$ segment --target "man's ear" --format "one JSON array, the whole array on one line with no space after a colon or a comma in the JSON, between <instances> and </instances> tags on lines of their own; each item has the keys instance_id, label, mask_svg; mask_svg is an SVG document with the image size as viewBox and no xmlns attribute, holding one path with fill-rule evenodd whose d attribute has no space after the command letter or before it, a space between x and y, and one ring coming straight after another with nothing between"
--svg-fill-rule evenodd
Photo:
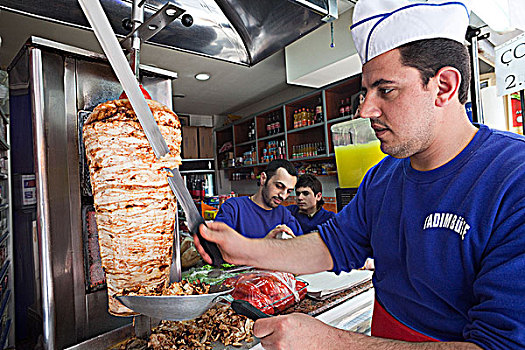
<instances>
[{"instance_id":1,"label":"man's ear","mask_svg":"<svg viewBox=\"0 0 525 350\"><path fill-rule=\"evenodd\" d=\"M318 192L315 196L316 201L317 201L321 200L322 196L322 192Z\"/></svg>"},{"instance_id":2,"label":"man's ear","mask_svg":"<svg viewBox=\"0 0 525 350\"><path fill-rule=\"evenodd\" d=\"M447 105L451 100L459 98L457 97L462 78L460 72L456 69L447 65L439 70L435 77L438 89L438 93L436 97L435 105L438 107L442 107Z\"/></svg>"},{"instance_id":3,"label":"man's ear","mask_svg":"<svg viewBox=\"0 0 525 350\"><path fill-rule=\"evenodd\" d=\"M265 185L267 178L267 176L265 172L261 172L260 177L260 184L261 186Z\"/></svg>"}]
</instances>

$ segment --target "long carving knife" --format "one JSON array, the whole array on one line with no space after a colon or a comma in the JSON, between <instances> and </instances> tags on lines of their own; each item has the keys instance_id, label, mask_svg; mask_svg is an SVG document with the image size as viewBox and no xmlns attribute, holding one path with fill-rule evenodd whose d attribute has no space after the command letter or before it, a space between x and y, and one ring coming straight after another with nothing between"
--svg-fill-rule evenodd
<instances>
[{"instance_id":1,"label":"long carving knife","mask_svg":"<svg viewBox=\"0 0 525 350\"><path fill-rule=\"evenodd\" d=\"M186 215L186 220L188 224L190 232L196 234L198 237L200 242L204 249L212 259L212 265L219 266L225 262L216 244L208 241L203 238L199 231L200 224L206 225L204 220L200 213L199 213L191 196L178 169L165 168L165 170L169 172L168 177L168 183L178 199Z\"/></svg>"},{"instance_id":2,"label":"long carving knife","mask_svg":"<svg viewBox=\"0 0 525 350\"><path fill-rule=\"evenodd\" d=\"M148 105L141 91L137 81L119 44L99 0L78 0L86 17L93 29L97 38L117 77L127 95L148 140L157 158L161 158L170 152ZM205 221L198 212L184 183L178 169L165 169L169 172L167 181L175 195L179 200L187 216L190 232L197 235L201 244L213 261L213 265L221 265L224 261L216 244L205 240L200 234L198 228Z\"/></svg>"}]
</instances>

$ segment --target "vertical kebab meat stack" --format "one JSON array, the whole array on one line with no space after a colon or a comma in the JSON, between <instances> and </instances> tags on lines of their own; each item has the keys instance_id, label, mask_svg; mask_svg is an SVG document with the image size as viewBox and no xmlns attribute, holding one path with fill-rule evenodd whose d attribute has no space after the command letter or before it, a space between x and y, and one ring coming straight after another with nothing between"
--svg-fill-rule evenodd
<instances>
[{"instance_id":1,"label":"vertical kebab meat stack","mask_svg":"<svg viewBox=\"0 0 525 350\"><path fill-rule=\"evenodd\" d=\"M140 294L156 294L168 285L172 253L173 235L175 224L176 203L167 181L167 175L163 168L174 168L181 164L180 152L181 140L180 123L176 114L165 106L155 101L147 100L148 104L165 140L171 152L161 159L157 160L128 99L120 99L103 103L96 107L84 124L83 136L88 162L96 212L96 217L102 263L105 271L109 297L109 312L120 316L133 315L134 313L116 300L113 295L125 292L132 292Z\"/></svg>"}]
</instances>

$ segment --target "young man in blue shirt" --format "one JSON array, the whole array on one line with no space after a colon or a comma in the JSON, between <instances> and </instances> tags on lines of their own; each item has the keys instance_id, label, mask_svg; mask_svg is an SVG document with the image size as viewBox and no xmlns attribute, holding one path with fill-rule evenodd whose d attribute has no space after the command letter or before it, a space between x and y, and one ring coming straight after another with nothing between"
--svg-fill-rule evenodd
<instances>
[{"instance_id":1,"label":"young man in blue shirt","mask_svg":"<svg viewBox=\"0 0 525 350\"><path fill-rule=\"evenodd\" d=\"M295 187L296 199L296 205L289 205L287 208L300 224L303 232L308 233L314 231L318 231L317 226L327 221L336 214L323 208L324 201L322 197L322 184L314 175L307 174L299 177L299 178Z\"/></svg>"},{"instance_id":2,"label":"young man in blue shirt","mask_svg":"<svg viewBox=\"0 0 525 350\"><path fill-rule=\"evenodd\" d=\"M253 196L235 197L231 198L222 204L218 213L215 219L216 222L222 222L248 238L275 238L279 233L284 232L292 236L302 235L303 232L299 224L291 214L281 203L288 198L294 187L297 181L297 171L293 165L286 160L275 160L270 162L266 168L260 175L260 185L257 192Z\"/></svg>"},{"instance_id":3,"label":"young man in blue shirt","mask_svg":"<svg viewBox=\"0 0 525 350\"><path fill-rule=\"evenodd\" d=\"M525 199L525 137L469 122L464 105L468 97L469 75L469 55L462 42L470 19L466 1L361 0L355 5L352 35L363 64L362 79L365 99L360 108L361 117L369 119L386 157L367 173L354 199L335 217L319 227L319 231L289 241L238 239L238 234L219 224L201 227L202 237L217 243L225 259L232 263L282 270L300 274L331 270L337 273L361 266L368 255L375 258L374 288L376 295L371 337L336 329L303 314L293 314L257 320L253 330L265 349L520 349L525 348ZM197 241L197 248L205 259L209 259Z\"/></svg>"}]
</instances>

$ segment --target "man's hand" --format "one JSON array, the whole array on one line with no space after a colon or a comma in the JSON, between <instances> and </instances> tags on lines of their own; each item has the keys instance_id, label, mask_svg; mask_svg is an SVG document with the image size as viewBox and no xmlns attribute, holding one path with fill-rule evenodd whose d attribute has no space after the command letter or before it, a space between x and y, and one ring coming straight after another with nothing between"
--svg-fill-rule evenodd
<instances>
[{"instance_id":1,"label":"man's hand","mask_svg":"<svg viewBox=\"0 0 525 350\"><path fill-rule=\"evenodd\" d=\"M293 313L293 314L271 317L257 320L254 325L254 335L261 339L261 343L265 350L284 349L289 350L298 349L302 350L335 349L335 348L342 349L345 347L336 347L333 342L343 340L349 332L342 331L329 326L322 322L310 316L299 313Z\"/></svg>"},{"instance_id":2,"label":"man's hand","mask_svg":"<svg viewBox=\"0 0 525 350\"><path fill-rule=\"evenodd\" d=\"M223 259L229 263L239 265L248 264L245 259L249 258L249 254L247 254L250 246L249 239L241 235L227 225L221 222L211 222L206 224L208 226L202 225L199 228L200 232L204 239L216 243L223 257ZM193 235L195 245L198 252L206 262L211 264L212 260L202 247L197 236Z\"/></svg>"},{"instance_id":3,"label":"man's hand","mask_svg":"<svg viewBox=\"0 0 525 350\"><path fill-rule=\"evenodd\" d=\"M291 228L284 224L280 225L278 225L269 232L265 237L265 238L269 238L273 239L277 238L281 239L284 233L285 234L292 236L289 238L295 238L295 235Z\"/></svg>"},{"instance_id":4,"label":"man's hand","mask_svg":"<svg viewBox=\"0 0 525 350\"><path fill-rule=\"evenodd\" d=\"M333 269L333 264L331 256L326 246L318 233L312 233L287 240L273 239L251 239L241 235L224 223L214 221L206 226L202 225L198 228L203 238L211 242L216 243L225 261L237 265L246 265L264 269L283 271L298 274L308 274ZM198 237L194 234L194 242L198 252L207 263L211 263L211 259L201 246Z\"/></svg>"},{"instance_id":5,"label":"man's hand","mask_svg":"<svg viewBox=\"0 0 525 350\"><path fill-rule=\"evenodd\" d=\"M332 350L348 349L363 350L371 349L382 350L416 350L431 349L477 350L482 349L473 343L465 342L408 342L374 337L343 330L330 326L308 315L297 313L260 319L255 322L253 331L255 336L259 338L265 350L315 350L319 349Z\"/></svg>"}]
</instances>

